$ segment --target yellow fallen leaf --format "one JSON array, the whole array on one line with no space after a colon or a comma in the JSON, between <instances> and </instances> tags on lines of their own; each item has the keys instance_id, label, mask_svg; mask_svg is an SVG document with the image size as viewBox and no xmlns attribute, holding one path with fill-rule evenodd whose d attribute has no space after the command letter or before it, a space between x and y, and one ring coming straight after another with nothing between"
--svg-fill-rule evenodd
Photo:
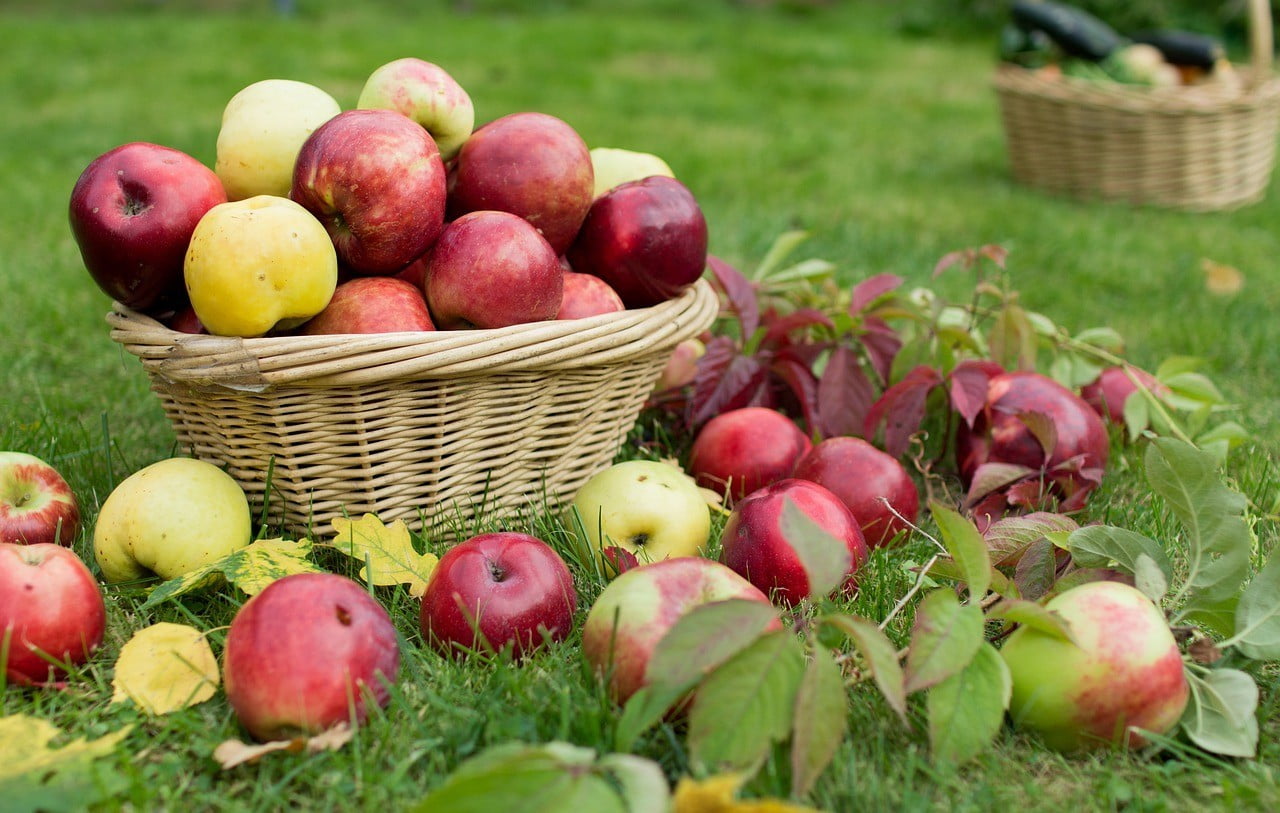
<instances>
[{"instance_id":1,"label":"yellow fallen leaf","mask_svg":"<svg viewBox=\"0 0 1280 813\"><path fill-rule=\"evenodd\" d=\"M337 750L346 744L353 736L355 729L346 723L341 723L329 729L309 738L300 737L292 739L249 744L237 739L227 740L218 745L212 755L225 771L242 764L255 762L270 753L282 751L295 753L304 751L314 753L326 750Z\"/></svg>"},{"instance_id":2,"label":"yellow fallen leaf","mask_svg":"<svg viewBox=\"0 0 1280 813\"><path fill-rule=\"evenodd\" d=\"M372 514L365 514L359 521L341 517L331 520L336 536L330 545L356 560L364 563L359 575L369 584L383 586L406 583L412 596L422 596L439 558L432 554L420 554L414 549L409 531L403 520L397 519L388 526Z\"/></svg>"},{"instance_id":3,"label":"yellow fallen leaf","mask_svg":"<svg viewBox=\"0 0 1280 813\"><path fill-rule=\"evenodd\" d=\"M213 696L220 681L218 664L206 639L200 631L190 626L162 622L139 630L122 648L115 666L113 702L131 701L148 714L160 715L183 709L208 700Z\"/></svg>"},{"instance_id":4,"label":"yellow fallen leaf","mask_svg":"<svg viewBox=\"0 0 1280 813\"><path fill-rule=\"evenodd\" d=\"M296 542L280 538L258 540L208 565L162 583L155 588L141 608L145 609L218 581L217 573L249 595L256 595L277 579L297 573L324 571L309 558L313 543L305 538Z\"/></svg>"},{"instance_id":5,"label":"yellow fallen leaf","mask_svg":"<svg viewBox=\"0 0 1280 813\"><path fill-rule=\"evenodd\" d=\"M94 740L75 739L58 748L50 748L49 743L61 735L61 730L45 720L20 714L0 718L0 786L7 780L25 775L50 773L73 761L94 759L111 753L130 731L129 725Z\"/></svg>"},{"instance_id":6,"label":"yellow fallen leaf","mask_svg":"<svg viewBox=\"0 0 1280 813\"><path fill-rule=\"evenodd\" d=\"M739 800L734 798L746 779L746 775L737 773L715 775L702 780L696 780L690 777L682 777L677 784L673 800L673 813L818 813L817 809L793 804L779 799L761 799Z\"/></svg>"},{"instance_id":7,"label":"yellow fallen leaf","mask_svg":"<svg viewBox=\"0 0 1280 813\"><path fill-rule=\"evenodd\" d=\"M1244 285L1244 276L1238 269L1203 257L1201 261L1201 268L1205 275L1205 286L1210 294L1221 296L1232 296L1239 293Z\"/></svg>"}]
</instances>

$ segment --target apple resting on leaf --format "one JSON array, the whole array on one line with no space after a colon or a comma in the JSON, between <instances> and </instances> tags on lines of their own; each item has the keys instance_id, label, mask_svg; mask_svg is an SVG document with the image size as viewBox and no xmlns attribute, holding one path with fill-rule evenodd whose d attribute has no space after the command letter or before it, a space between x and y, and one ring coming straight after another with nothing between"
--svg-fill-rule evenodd
<instances>
[{"instance_id":1,"label":"apple resting on leaf","mask_svg":"<svg viewBox=\"0 0 1280 813\"><path fill-rule=\"evenodd\" d=\"M720 413L701 427L692 445L689 467L699 485L721 494L727 493L738 500L765 486L791 476L796 464L812 446L810 440L791 419L779 411L763 407L746 407Z\"/></svg>"},{"instance_id":2,"label":"apple resting on leaf","mask_svg":"<svg viewBox=\"0 0 1280 813\"><path fill-rule=\"evenodd\" d=\"M104 601L97 583L89 569L70 549L54 544L0 544L0 662L6 679L18 685L51 683L66 675L62 664L83 664L102 643L106 621Z\"/></svg>"},{"instance_id":3,"label":"apple resting on leaf","mask_svg":"<svg viewBox=\"0 0 1280 813\"><path fill-rule=\"evenodd\" d=\"M919 514L919 496L917 487L900 461L861 438L838 436L821 441L797 463L793 473L794 477L818 483L837 495L849 509L860 525L868 545L874 548L888 544L900 534L909 530Z\"/></svg>"},{"instance_id":4,"label":"apple resting on leaf","mask_svg":"<svg viewBox=\"0 0 1280 813\"><path fill-rule=\"evenodd\" d=\"M0 543L31 544L52 543L70 547L79 531L80 515L77 499L68 483L52 465L32 455L15 451L0 451Z\"/></svg>"}]
</instances>

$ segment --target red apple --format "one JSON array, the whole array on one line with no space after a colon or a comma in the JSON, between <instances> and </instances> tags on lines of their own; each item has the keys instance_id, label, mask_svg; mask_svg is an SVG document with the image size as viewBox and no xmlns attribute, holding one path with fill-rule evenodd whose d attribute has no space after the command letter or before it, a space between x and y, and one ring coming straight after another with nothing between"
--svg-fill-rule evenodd
<instances>
[{"instance_id":1,"label":"red apple","mask_svg":"<svg viewBox=\"0 0 1280 813\"><path fill-rule=\"evenodd\" d=\"M560 255L574 239L592 202L594 178L589 149L573 127L553 116L537 112L523 112L507 115L478 128L463 145L449 171L448 210L450 220L473 211L496 210L517 214L532 223Z\"/></svg>"},{"instance_id":2,"label":"red apple","mask_svg":"<svg viewBox=\"0 0 1280 813\"><path fill-rule=\"evenodd\" d=\"M0 455L0 543L34 544L51 543L71 546L79 530L80 514L77 500L70 486L54 467L37 457L17 451L2 451Z\"/></svg>"},{"instance_id":3,"label":"red apple","mask_svg":"<svg viewBox=\"0 0 1280 813\"><path fill-rule=\"evenodd\" d=\"M868 545L874 548L886 545L917 520L919 509L919 496L917 487L900 461L861 438L838 436L821 441L797 463L792 476L821 484L840 498L858 521Z\"/></svg>"},{"instance_id":4,"label":"red apple","mask_svg":"<svg viewBox=\"0 0 1280 813\"><path fill-rule=\"evenodd\" d=\"M183 263L191 235L202 216L215 205L228 201L223 186L216 173L194 158L176 149L145 142L133 142L118 147L94 159L81 173L71 193L69 214L71 228L87 271L105 294L129 307L145 311L171 297L180 297L183 286Z\"/></svg>"},{"instance_id":5,"label":"red apple","mask_svg":"<svg viewBox=\"0 0 1280 813\"><path fill-rule=\"evenodd\" d=\"M563 297L563 275L557 254L529 222L513 214L497 211L479 211L464 215L447 226L432 251L425 286L426 297L436 326L444 330L505 327L516 324L554 319Z\"/></svg>"},{"instance_id":6,"label":"red apple","mask_svg":"<svg viewBox=\"0 0 1280 813\"><path fill-rule=\"evenodd\" d=\"M193 307L188 305L172 314L167 325L175 331L191 334L204 334L208 332L204 327Z\"/></svg>"},{"instance_id":7,"label":"red apple","mask_svg":"<svg viewBox=\"0 0 1280 813\"><path fill-rule=\"evenodd\" d=\"M52 683L65 675L65 669L49 660L64 664L83 664L101 644L105 627L105 608L100 589L88 568L70 549L53 544L23 545L0 543L0 656L7 650L7 662L3 663L6 679L20 685Z\"/></svg>"},{"instance_id":8,"label":"red apple","mask_svg":"<svg viewBox=\"0 0 1280 813\"><path fill-rule=\"evenodd\" d=\"M564 275L564 288L562 302L555 318L559 320L575 319L621 311L626 308L616 293L601 279L592 275L566 271Z\"/></svg>"},{"instance_id":9,"label":"red apple","mask_svg":"<svg viewBox=\"0 0 1280 813\"><path fill-rule=\"evenodd\" d=\"M700 486L739 499L765 486L791 476L796 463L811 447L811 441L790 418L778 411L763 407L746 407L721 413L710 420L698 431L690 451L690 470Z\"/></svg>"},{"instance_id":10,"label":"red apple","mask_svg":"<svg viewBox=\"0 0 1280 813\"><path fill-rule=\"evenodd\" d=\"M303 143L295 164L290 196L323 222L335 245L339 259L357 273L392 275L423 254L436 241L443 227L447 175L435 141L420 125L398 112L377 109L345 111L322 124Z\"/></svg>"},{"instance_id":11,"label":"red apple","mask_svg":"<svg viewBox=\"0 0 1280 813\"><path fill-rule=\"evenodd\" d=\"M396 631L385 609L361 585L341 575L324 573L304 573L281 577L243 605L234 617L226 636L223 670L226 695L239 720L256 740L278 740L318 733L344 721L362 722L372 706L384 706L389 698L388 687L396 678L400 662Z\"/></svg>"},{"instance_id":12,"label":"red apple","mask_svg":"<svg viewBox=\"0 0 1280 813\"><path fill-rule=\"evenodd\" d=\"M610 284L629 308L646 307L677 296L700 279L706 267L708 236L704 215L690 191L677 180L662 175L619 185L595 201L566 255L575 271L597 275Z\"/></svg>"},{"instance_id":13,"label":"red apple","mask_svg":"<svg viewBox=\"0 0 1280 813\"><path fill-rule=\"evenodd\" d=\"M850 565L846 573L845 590L852 588L854 575L868 557L868 549L858 522L839 497L817 483L796 479L784 479L750 493L734 507L722 534L720 561L767 594L776 602L788 607L811 595L810 580L793 543L781 524L783 506L788 499L825 531L844 543L850 554Z\"/></svg>"},{"instance_id":14,"label":"red apple","mask_svg":"<svg viewBox=\"0 0 1280 813\"><path fill-rule=\"evenodd\" d=\"M316 316L304 324L299 332L304 335L341 334L365 334L407 331L429 331L434 330L422 291L407 281L393 277L359 277L338 285L328 305Z\"/></svg>"},{"instance_id":15,"label":"red apple","mask_svg":"<svg viewBox=\"0 0 1280 813\"><path fill-rule=\"evenodd\" d=\"M420 290L425 291L425 281L430 259L431 252L429 248L428 251L396 273L394 277L410 283Z\"/></svg>"},{"instance_id":16,"label":"red apple","mask_svg":"<svg viewBox=\"0 0 1280 813\"><path fill-rule=\"evenodd\" d=\"M1139 390L1134 378L1144 387L1158 398L1169 394L1169 388L1145 370L1129 365L1108 367L1102 370L1097 379L1081 388L1081 397L1101 416L1118 424L1124 424L1123 409L1128 397Z\"/></svg>"},{"instance_id":17,"label":"red apple","mask_svg":"<svg viewBox=\"0 0 1280 813\"><path fill-rule=\"evenodd\" d=\"M524 533L498 532L475 536L451 548L439 561L422 600L420 621L424 639L445 655L481 648L499 650L509 645L517 659L541 646L546 640L562 641L570 634L577 605L577 596L569 570L559 555L543 541Z\"/></svg>"}]
</instances>

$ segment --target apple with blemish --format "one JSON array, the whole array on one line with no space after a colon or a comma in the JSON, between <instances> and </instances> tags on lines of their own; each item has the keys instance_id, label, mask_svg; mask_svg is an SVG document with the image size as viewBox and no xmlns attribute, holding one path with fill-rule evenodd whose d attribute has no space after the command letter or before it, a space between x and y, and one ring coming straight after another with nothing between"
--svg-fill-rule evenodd
<instances>
[{"instance_id":1,"label":"apple with blemish","mask_svg":"<svg viewBox=\"0 0 1280 813\"><path fill-rule=\"evenodd\" d=\"M439 66L418 58L408 57L391 61L374 70L363 87L356 104L358 109L389 109L401 113L424 128L435 141L443 160L448 161L454 157L472 133L475 119L473 102L468 94L450 74Z\"/></svg>"},{"instance_id":2,"label":"apple with blemish","mask_svg":"<svg viewBox=\"0 0 1280 813\"><path fill-rule=\"evenodd\" d=\"M571 271L564 271L562 302L555 318L559 320L576 319L622 311L626 308L614 290L603 280L592 275L578 273Z\"/></svg>"},{"instance_id":3,"label":"apple with blemish","mask_svg":"<svg viewBox=\"0 0 1280 813\"><path fill-rule=\"evenodd\" d=\"M89 569L70 549L56 544L0 544L0 659L7 651L7 659L0 663L7 681L20 685L53 683L66 675L65 666L85 663L101 644L106 624L105 607L100 588Z\"/></svg>"},{"instance_id":4,"label":"apple with blemish","mask_svg":"<svg viewBox=\"0 0 1280 813\"><path fill-rule=\"evenodd\" d=\"M797 462L792 476L817 483L838 496L858 521L868 545L874 548L888 544L911 527L919 515L919 495L918 488L900 461L862 438L840 436L824 439Z\"/></svg>"},{"instance_id":5,"label":"apple with blemish","mask_svg":"<svg viewBox=\"0 0 1280 813\"><path fill-rule=\"evenodd\" d=\"M434 329L422 291L409 282L395 277L358 277L338 285L328 305L315 317L304 324L298 332L304 335L349 334L430 331Z\"/></svg>"},{"instance_id":6,"label":"apple with blemish","mask_svg":"<svg viewBox=\"0 0 1280 813\"><path fill-rule=\"evenodd\" d=\"M695 437L690 453L689 469L700 486L739 499L763 487L790 477L797 463L812 447L811 441L792 419L777 410L764 407L746 407L720 413L705 423Z\"/></svg>"},{"instance_id":7,"label":"apple with blemish","mask_svg":"<svg viewBox=\"0 0 1280 813\"><path fill-rule=\"evenodd\" d=\"M73 490L56 468L38 457L19 451L0 451L0 543L27 544L58 544L69 547L74 541L80 526L79 504Z\"/></svg>"}]
</instances>

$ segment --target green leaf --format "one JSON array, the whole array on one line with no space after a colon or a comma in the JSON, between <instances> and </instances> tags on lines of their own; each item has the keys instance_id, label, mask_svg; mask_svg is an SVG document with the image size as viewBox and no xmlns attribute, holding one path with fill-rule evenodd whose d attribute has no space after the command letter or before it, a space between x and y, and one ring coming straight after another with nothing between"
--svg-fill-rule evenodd
<instances>
[{"instance_id":1,"label":"green leaf","mask_svg":"<svg viewBox=\"0 0 1280 813\"><path fill-rule=\"evenodd\" d=\"M17 813L85 810L90 803L103 800L119 785L120 777L104 766L95 766L94 761L115 752L132 729L128 726L94 739L69 739L53 724L43 719L22 714L0 717L0 786L3 790L3 810Z\"/></svg>"},{"instance_id":2,"label":"green leaf","mask_svg":"<svg viewBox=\"0 0 1280 813\"><path fill-rule=\"evenodd\" d=\"M1256 660L1280 660L1280 554L1272 554L1265 566L1250 582L1240 599L1235 616L1235 630L1231 641L1242 654Z\"/></svg>"},{"instance_id":3,"label":"green leaf","mask_svg":"<svg viewBox=\"0 0 1280 813\"><path fill-rule=\"evenodd\" d=\"M805 669L796 698L791 760L792 770L792 797L805 797L830 763L847 732L847 701L841 672L829 650L815 645Z\"/></svg>"},{"instance_id":4,"label":"green leaf","mask_svg":"<svg viewBox=\"0 0 1280 813\"><path fill-rule=\"evenodd\" d=\"M1057 612L1049 610L1043 605L1033 601L1005 598L998 602L987 611L988 620L1002 620L1012 622L1035 629L1059 640L1068 641L1073 640L1070 628Z\"/></svg>"},{"instance_id":5,"label":"green leaf","mask_svg":"<svg viewBox=\"0 0 1280 813\"><path fill-rule=\"evenodd\" d=\"M1133 573L1135 587L1154 602L1158 604L1166 594L1168 589L1168 578L1164 573L1158 563L1145 553L1140 553L1135 560Z\"/></svg>"},{"instance_id":6,"label":"green leaf","mask_svg":"<svg viewBox=\"0 0 1280 813\"><path fill-rule=\"evenodd\" d=\"M829 595L843 583L852 565L852 555L847 545L815 522L800 509L791 498L785 496L779 518L779 530L794 550L808 578L809 586L809 598L817 600Z\"/></svg>"},{"instance_id":7,"label":"green leaf","mask_svg":"<svg viewBox=\"0 0 1280 813\"><path fill-rule=\"evenodd\" d=\"M950 558L937 558L929 568L927 575L931 577L948 579L961 583L965 583L965 574L960 565ZM1000 571L993 569L990 573L991 584L989 588L992 591L1001 595L1012 595L1017 593L1017 588L1011 580Z\"/></svg>"},{"instance_id":8,"label":"green leaf","mask_svg":"<svg viewBox=\"0 0 1280 813\"><path fill-rule=\"evenodd\" d=\"M208 585L220 574L248 595L256 595L272 582L284 576L299 573L325 571L309 559L313 543L306 539L295 542L279 538L258 540L246 547L236 551L211 564L160 584L151 593L140 609L146 609Z\"/></svg>"},{"instance_id":9,"label":"green leaf","mask_svg":"<svg viewBox=\"0 0 1280 813\"><path fill-rule=\"evenodd\" d=\"M1029 370L1035 368L1036 345L1035 332L1024 309L1020 306L1010 303L999 310L988 336L988 342L993 360L1010 370Z\"/></svg>"},{"instance_id":10,"label":"green leaf","mask_svg":"<svg viewBox=\"0 0 1280 813\"><path fill-rule=\"evenodd\" d=\"M752 276L755 281L762 280L770 276L795 249L809 238L809 232L801 230L792 230L781 233L775 240Z\"/></svg>"},{"instance_id":11,"label":"green leaf","mask_svg":"<svg viewBox=\"0 0 1280 813\"><path fill-rule=\"evenodd\" d=\"M951 556L961 568L969 591L969 602L976 603L987 594L991 581L992 566L986 541L973 523L954 510L934 500L930 505L930 512L938 527L942 542Z\"/></svg>"},{"instance_id":12,"label":"green leaf","mask_svg":"<svg viewBox=\"0 0 1280 813\"><path fill-rule=\"evenodd\" d=\"M810 258L780 270L768 274L768 281L775 284L807 280L816 280L832 277L836 267L834 263L826 260L815 258Z\"/></svg>"},{"instance_id":13,"label":"green leaf","mask_svg":"<svg viewBox=\"0 0 1280 813\"><path fill-rule=\"evenodd\" d=\"M953 592L946 589L938 589L927 594L917 608L905 670L905 689L908 694L937 684L967 667L983 640L983 612L977 605L961 605Z\"/></svg>"},{"instance_id":14,"label":"green leaf","mask_svg":"<svg viewBox=\"0 0 1280 813\"><path fill-rule=\"evenodd\" d=\"M1175 403L1183 399L1189 403L1181 408L1193 409L1197 406L1224 404L1225 400L1218 388L1203 374L1191 372L1176 373L1160 380L1173 392L1169 399Z\"/></svg>"},{"instance_id":15,"label":"green leaf","mask_svg":"<svg viewBox=\"0 0 1280 813\"><path fill-rule=\"evenodd\" d=\"M1067 541L1074 561L1081 568L1099 568L1110 567L1113 562L1121 570L1137 577L1140 559L1144 559L1157 569L1166 588L1174 574L1173 566L1161 545L1153 539L1126 529L1112 526L1097 525L1083 527L1071 533ZM1148 595L1156 601L1160 597ZM1148 571L1147 578L1153 578Z\"/></svg>"},{"instance_id":16,"label":"green leaf","mask_svg":"<svg viewBox=\"0 0 1280 813\"><path fill-rule=\"evenodd\" d=\"M1151 424L1151 413L1150 404L1146 396L1140 392L1133 392L1125 399L1122 409L1122 413L1128 440L1133 443Z\"/></svg>"},{"instance_id":17,"label":"green leaf","mask_svg":"<svg viewBox=\"0 0 1280 813\"><path fill-rule=\"evenodd\" d=\"M717 669L700 685L690 713L687 740L692 763L710 771L745 769L763 761L775 743L786 739L792 730L797 693L804 674L805 660L799 641L790 631L780 630L764 636Z\"/></svg>"},{"instance_id":18,"label":"green leaf","mask_svg":"<svg viewBox=\"0 0 1280 813\"><path fill-rule=\"evenodd\" d=\"M1212 670L1203 677L1188 669L1187 676L1190 688L1189 702L1180 722L1181 727L1191 741L1210 752L1223 755L1250 758L1256 755L1258 736L1258 726L1256 715L1259 693L1253 678L1245 672L1225 668Z\"/></svg>"},{"instance_id":19,"label":"green leaf","mask_svg":"<svg viewBox=\"0 0 1280 813\"><path fill-rule=\"evenodd\" d=\"M1051 591L1057 579L1058 550L1051 540L1046 537L1042 537L1026 547L1015 564L1014 582L1021 596L1030 600L1038 600Z\"/></svg>"},{"instance_id":20,"label":"green leaf","mask_svg":"<svg viewBox=\"0 0 1280 813\"><path fill-rule=\"evenodd\" d=\"M998 734L1011 696L1012 682L1008 667L991 644L983 643L965 668L932 688L927 695L930 747L935 762L954 765L968 761L986 749Z\"/></svg>"},{"instance_id":21,"label":"green leaf","mask_svg":"<svg viewBox=\"0 0 1280 813\"><path fill-rule=\"evenodd\" d=\"M885 699L903 722L907 724L905 678L894 645L875 623L861 617L848 615L823 616L821 623L838 629L853 642Z\"/></svg>"},{"instance_id":22,"label":"green leaf","mask_svg":"<svg viewBox=\"0 0 1280 813\"><path fill-rule=\"evenodd\" d=\"M628 813L670 813L670 789L661 767L652 760L629 754L607 754L599 760L598 765L616 781Z\"/></svg>"},{"instance_id":23,"label":"green leaf","mask_svg":"<svg viewBox=\"0 0 1280 813\"><path fill-rule=\"evenodd\" d=\"M992 523L983 534L993 562L998 567L1012 565L1027 547L1038 540L1056 532L1072 532L1080 526L1069 516L1047 512L1034 512L1026 515L1001 518Z\"/></svg>"},{"instance_id":24,"label":"green leaf","mask_svg":"<svg viewBox=\"0 0 1280 813\"><path fill-rule=\"evenodd\" d=\"M1095 327L1080 331L1074 337L1077 342L1099 348L1113 354L1121 354L1124 349L1124 340L1117 331L1109 327Z\"/></svg>"},{"instance_id":25,"label":"green leaf","mask_svg":"<svg viewBox=\"0 0 1280 813\"><path fill-rule=\"evenodd\" d=\"M1225 442L1229 448L1235 448L1252 437L1251 433L1237 422L1231 421L1225 421L1196 436L1197 445L1203 445Z\"/></svg>"},{"instance_id":26,"label":"green leaf","mask_svg":"<svg viewBox=\"0 0 1280 813\"><path fill-rule=\"evenodd\" d=\"M1182 373L1192 372L1204 366L1204 360L1198 357L1186 356L1171 356L1163 361L1152 375L1162 382Z\"/></svg>"}]
</instances>

